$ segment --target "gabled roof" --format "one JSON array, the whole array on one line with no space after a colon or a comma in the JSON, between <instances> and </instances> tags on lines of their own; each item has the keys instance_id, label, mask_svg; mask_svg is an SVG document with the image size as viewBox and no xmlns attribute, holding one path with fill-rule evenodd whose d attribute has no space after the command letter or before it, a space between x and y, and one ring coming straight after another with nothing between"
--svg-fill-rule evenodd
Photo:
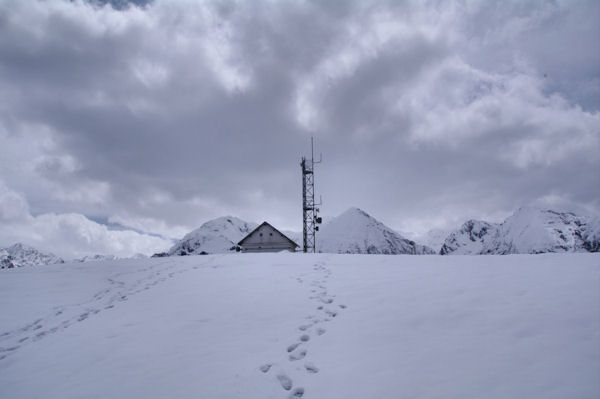
<instances>
[{"instance_id":1,"label":"gabled roof","mask_svg":"<svg viewBox=\"0 0 600 399\"><path fill-rule=\"evenodd\" d=\"M266 225L272 228L275 232L279 233L282 237L289 241L294 247L299 247L299 245L297 244L270 224L265 221L253 230L246 236L240 241L239 241L237 245L242 246L243 246L244 241L248 238L255 232L261 228L261 227Z\"/></svg>"}]
</instances>

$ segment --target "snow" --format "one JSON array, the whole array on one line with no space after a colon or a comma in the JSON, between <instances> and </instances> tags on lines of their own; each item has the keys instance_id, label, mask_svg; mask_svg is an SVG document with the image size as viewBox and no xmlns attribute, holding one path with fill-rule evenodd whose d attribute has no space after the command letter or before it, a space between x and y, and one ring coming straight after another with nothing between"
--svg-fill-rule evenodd
<instances>
[{"instance_id":1,"label":"snow","mask_svg":"<svg viewBox=\"0 0 600 399\"><path fill-rule=\"evenodd\" d=\"M583 253L473 257L350 255L282 253L278 254L228 254L60 264L43 267L0 270L0 397L15 398L139 398L286 398L303 393L303 398L597 398L600 392L600 255Z\"/></svg>"},{"instance_id":2,"label":"snow","mask_svg":"<svg viewBox=\"0 0 600 399\"><path fill-rule=\"evenodd\" d=\"M357 208L350 208L342 214L326 223L317 237L317 247L319 252L328 253L383 254L433 254L433 250L405 238L365 212Z\"/></svg>"}]
</instances>

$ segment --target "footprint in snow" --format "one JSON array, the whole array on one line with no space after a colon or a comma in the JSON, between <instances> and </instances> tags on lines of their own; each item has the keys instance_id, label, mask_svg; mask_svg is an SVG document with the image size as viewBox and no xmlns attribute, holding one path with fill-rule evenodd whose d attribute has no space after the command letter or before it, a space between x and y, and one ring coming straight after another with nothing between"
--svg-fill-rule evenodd
<instances>
[{"instance_id":1,"label":"footprint in snow","mask_svg":"<svg viewBox=\"0 0 600 399\"><path fill-rule=\"evenodd\" d=\"M313 363L307 362L304 366L307 372L313 374L318 373L319 371L319 370Z\"/></svg>"},{"instance_id":2,"label":"footprint in snow","mask_svg":"<svg viewBox=\"0 0 600 399\"><path fill-rule=\"evenodd\" d=\"M310 336L308 334L304 334L300 337L300 341L305 342L309 341L310 340Z\"/></svg>"},{"instance_id":3,"label":"footprint in snow","mask_svg":"<svg viewBox=\"0 0 600 399\"><path fill-rule=\"evenodd\" d=\"M289 397L291 399L302 398L304 395L304 388L300 387L296 387L291 393Z\"/></svg>"},{"instance_id":4,"label":"footprint in snow","mask_svg":"<svg viewBox=\"0 0 600 399\"><path fill-rule=\"evenodd\" d=\"M0 348L0 353L3 352L9 352L17 350L20 346L15 346L11 347L5 348Z\"/></svg>"},{"instance_id":5,"label":"footprint in snow","mask_svg":"<svg viewBox=\"0 0 600 399\"><path fill-rule=\"evenodd\" d=\"M296 343L289 345L287 348L287 352L289 353L294 351L301 343Z\"/></svg>"},{"instance_id":6,"label":"footprint in snow","mask_svg":"<svg viewBox=\"0 0 600 399\"><path fill-rule=\"evenodd\" d=\"M283 374L280 374L276 376L280 384L284 390L288 391L292 388L293 384L292 381L287 375Z\"/></svg>"},{"instance_id":7,"label":"footprint in snow","mask_svg":"<svg viewBox=\"0 0 600 399\"><path fill-rule=\"evenodd\" d=\"M272 365L273 364L268 363L260 366L259 368L261 372L266 373L271 369Z\"/></svg>"},{"instance_id":8,"label":"footprint in snow","mask_svg":"<svg viewBox=\"0 0 600 399\"><path fill-rule=\"evenodd\" d=\"M307 350L306 349L302 349L302 350L297 351L290 354L289 359L291 361L295 361L303 359L307 354Z\"/></svg>"},{"instance_id":9,"label":"footprint in snow","mask_svg":"<svg viewBox=\"0 0 600 399\"><path fill-rule=\"evenodd\" d=\"M340 304L339 307L342 309L346 309L347 307L348 306L344 304Z\"/></svg>"},{"instance_id":10,"label":"footprint in snow","mask_svg":"<svg viewBox=\"0 0 600 399\"><path fill-rule=\"evenodd\" d=\"M323 328L319 328L316 330L316 334L320 336L321 335L323 335L326 331L327 330Z\"/></svg>"}]
</instances>

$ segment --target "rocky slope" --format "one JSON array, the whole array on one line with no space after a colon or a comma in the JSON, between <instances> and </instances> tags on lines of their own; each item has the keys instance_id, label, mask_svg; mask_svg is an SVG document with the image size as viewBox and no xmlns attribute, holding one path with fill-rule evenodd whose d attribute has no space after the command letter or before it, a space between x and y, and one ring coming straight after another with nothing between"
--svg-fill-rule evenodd
<instances>
[{"instance_id":1,"label":"rocky slope","mask_svg":"<svg viewBox=\"0 0 600 399\"><path fill-rule=\"evenodd\" d=\"M350 208L339 216L333 219L323 226L321 231L317 236L317 251L327 253L383 254L431 254L436 253L431 248L417 244L413 241L409 240L358 208Z\"/></svg>"}]
</instances>

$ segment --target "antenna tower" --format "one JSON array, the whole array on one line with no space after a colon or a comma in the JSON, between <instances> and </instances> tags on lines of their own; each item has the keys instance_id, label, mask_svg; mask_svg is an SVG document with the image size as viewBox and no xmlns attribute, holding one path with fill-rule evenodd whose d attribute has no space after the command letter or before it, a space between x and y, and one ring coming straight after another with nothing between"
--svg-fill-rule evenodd
<instances>
[{"instance_id":1,"label":"antenna tower","mask_svg":"<svg viewBox=\"0 0 600 399\"><path fill-rule=\"evenodd\" d=\"M322 155L318 161L314 161L314 152L313 137L311 137L311 157L308 161L304 156L301 161L302 175L302 195L303 217L303 252L316 252L315 232L319 230L318 224L322 223L322 218L318 216L319 208L316 208L317 205L321 205L322 201L315 203L314 177L314 165L322 162Z\"/></svg>"}]
</instances>

